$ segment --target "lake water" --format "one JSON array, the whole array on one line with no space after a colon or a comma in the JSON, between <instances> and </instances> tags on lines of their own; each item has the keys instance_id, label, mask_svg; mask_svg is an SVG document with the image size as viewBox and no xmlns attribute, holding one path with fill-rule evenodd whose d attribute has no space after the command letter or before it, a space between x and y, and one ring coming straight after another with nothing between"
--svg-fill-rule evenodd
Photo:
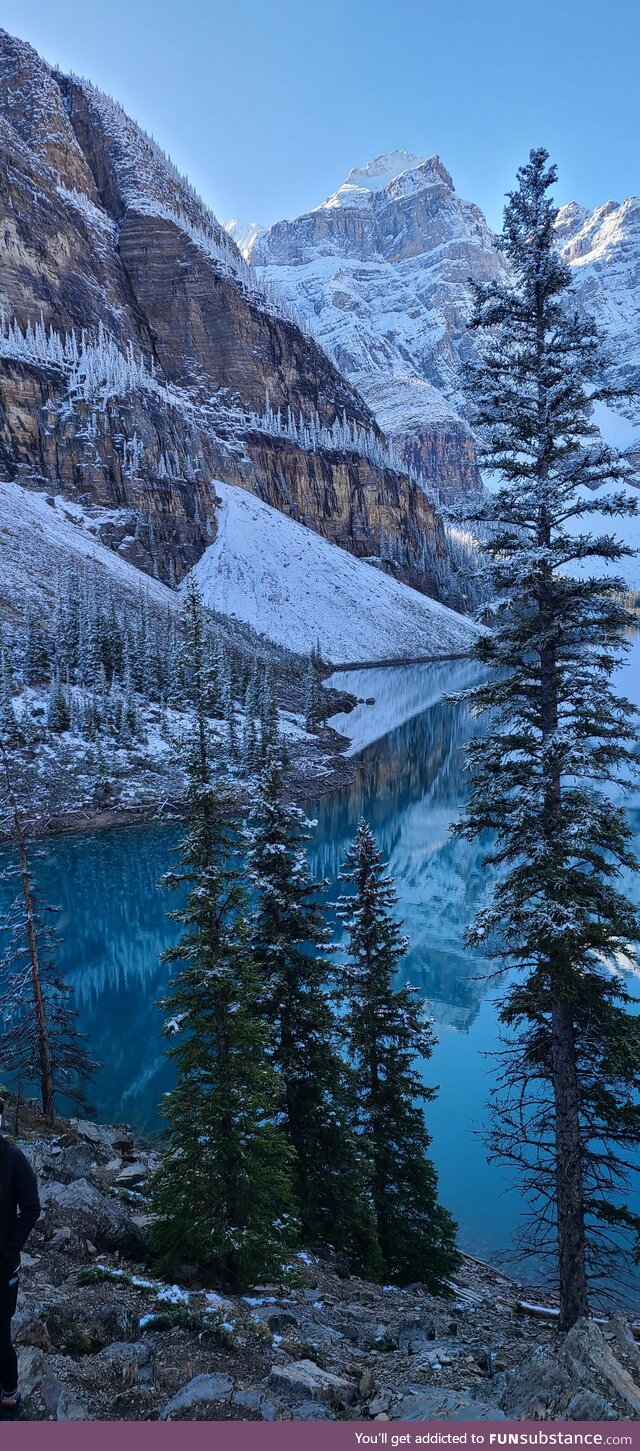
<instances>
[{"instance_id":1,"label":"lake water","mask_svg":"<svg viewBox=\"0 0 640 1451\"><path fill-rule=\"evenodd\" d=\"M362 815L369 821L389 862L399 895L399 912L412 943L402 975L425 995L439 1042L425 1070L426 1081L440 1085L439 1097L428 1111L442 1198L458 1219L462 1246L472 1253L506 1263L523 1206L498 1165L488 1165L480 1135L492 1073L490 1053L497 1041L495 986L486 982L486 963L462 947L463 931L488 889L477 845L451 841L450 828L464 797L463 745L478 726L461 705L444 702L441 693L464 686L472 677L471 665L452 664L342 673L335 681L375 705L361 704L349 719L335 722L353 733L354 784L307 806L317 825L310 853L315 874L329 880L328 903L335 899L341 860ZM174 823L52 839L37 870L46 898L62 908L56 920L61 937L60 966L75 989L81 1020L93 1053L103 1064L92 1092L94 1110L102 1120L125 1120L148 1133L159 1127L158 1105L171 1079L162 1052L157 1004L170 970L160 965L160 952L176 938L176 928L166 917L172 899L158 887L182 832ZM626 693L639 697L638 645L621 679ZM628 803L636 834L640 839L640 802ZM625 884L638 897L637 880Z\"/></svg>"}]
</instances>

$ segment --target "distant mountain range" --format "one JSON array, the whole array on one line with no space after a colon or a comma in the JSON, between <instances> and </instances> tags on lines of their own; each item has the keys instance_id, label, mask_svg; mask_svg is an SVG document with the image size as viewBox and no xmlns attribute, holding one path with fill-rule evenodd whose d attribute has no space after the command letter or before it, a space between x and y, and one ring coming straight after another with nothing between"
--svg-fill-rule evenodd
<instances>
[{"instance_id":1,"label":"distant mountain range","mask_svg":"<svg viewBox=\"0 0 640 1451\"><path fill-rule=\"evenodd\" d=\"M446 491L462 491L477 484L473 445L466 422L460 370L472 347L466 327L471 299L469 282L507 277L506 263L478 206L457 196L451 176L438 156L423 158L398 150L352 170L335 192L311 212L266 228L232 222L228 228L263 280L281 291L298 310L325 350L369 405L383 430L401 445L408 460L424 469ZM591 212L573 202L559 210L557 242L574 272L578 301L592 312L611 342L615 376L623 383L640 381L640 197L619 204L610 201Z\"/></svg>"}]
</instances>

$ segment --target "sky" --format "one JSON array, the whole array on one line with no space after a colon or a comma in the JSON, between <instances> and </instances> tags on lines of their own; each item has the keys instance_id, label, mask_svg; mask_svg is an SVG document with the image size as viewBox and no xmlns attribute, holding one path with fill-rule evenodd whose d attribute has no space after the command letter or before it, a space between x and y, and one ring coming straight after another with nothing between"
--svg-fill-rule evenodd
<instances>
[{"instance_id":1,"label":"sky","mask_svg":"<svg viewBox=\"0 0 640 1451\"><path fill-rule=\"evenodd\" d=\"M119 99L189 177L222 221L233 217L265 224L309 210L337 188L350 168L399 147L424 156L438 153L452 175L459 194L480 204L494 228L500 225L504 195L532 146L545 145L559 167L558 202L577 200L590 207L640 192L638 149L640 115L637 58L640 48L640 5L634 0L374 0L106 0L2 0L1 22L5 29L31 42L47 60L87 77Z\"/></svg>"}]
</instances>

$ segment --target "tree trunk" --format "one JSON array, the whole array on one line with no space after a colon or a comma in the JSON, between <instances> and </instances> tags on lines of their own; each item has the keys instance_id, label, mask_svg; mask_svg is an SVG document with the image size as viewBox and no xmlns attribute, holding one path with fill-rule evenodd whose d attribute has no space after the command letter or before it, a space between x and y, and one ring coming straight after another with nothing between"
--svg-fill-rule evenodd
<instances>
[{"instance_id":1,"label":"tree trunk","mask_svg":"<svg viewBox=\"0 0 640 1451\"><path fill-rule=\"evenodd\" d=\"M552 1006L552 1055L555 1114L555 1164L558 1240L560 1311L560 1329L568 1331L588 1310L585 1246L585 1216L581 1135L579 1113L579 1097L573 1024L570 1006L556 990Z\"/></svg>"}]
</instances>

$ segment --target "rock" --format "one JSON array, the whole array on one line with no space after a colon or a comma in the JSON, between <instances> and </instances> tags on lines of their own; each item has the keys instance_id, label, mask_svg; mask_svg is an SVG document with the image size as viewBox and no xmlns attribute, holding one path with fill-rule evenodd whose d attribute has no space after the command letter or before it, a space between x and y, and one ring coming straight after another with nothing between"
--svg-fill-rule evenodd
<instances>
[{"instance_id":1,"label":"rock","mask_svg":"<svg viewBox=\"0 0 640 1451\"><path fill-rule=\"evenodd\" d=\"M289 1311L275 1308L259 1315L259 1320L266 1325L273 1334L278 1334L288 1329L289 1327L298 1325L298 1320L295 1314Z\"/></svg>"},{"instance_id":2,"label":"rock","mask_svg":"<svg viewBox=\"0 0 640 1451\"><path fill-rule=\"evenodd\" d=\"M316 1421L331 1421L337 1419L327 1405L319 1405L317 1401L313 1400L308 1400L295 1405L292 1411L292 1420L297 1421L315 1422Z\"/></svg>"},{"instance_id":3,"label":"rock","mask_svg":"<svg viewBox=\"0 0 640 1451\"><path fill-rule=\"evenodd\" d=\"M418 1312L407 1317L400 1322L398 1334L398 1342L400 1351L412 1354L416 1353L422 1349L426 1343L435 1339L436 1331L434 1320L430 1314Z\"/></svg>"},{"instance_id":4,"label":"rock","mask_svg":"<svg viewBox=\"0 0 640 1451\"><path fill-rule=\"evenodd\" d=\"M19 1380L23 1396L26 1400L41 1386L46 1376L50 1373L48 1363L41 1349L34 1347L19 1347L18 1352L18 1364Z\"/></svg>"},{"instance_id":5,"label":"rock","mask_svg":"<svg viewBox=\"0 0 640 1451\"><path fill-rule=\"evenodd\" d=\"M358 1386L359 1394L365 1399L369 1398L372 1394L375 1383L375 1374L372 1368L368 1367L362 1374Z\"/></svg>"},{"instance_id":6,"label":"rock","mask_svg":"<svg viewBox=\"0 0 640 1451\"><path fill-rule=\"evenodd\" d=\"M370 1403L368 1409L370 1416L375 1418L379 1413L388 1411L391 1403L391 1397L390 1393L386 1393L376 1396Z\"/></svg>"},{"instance_id":7,"label":"rock","mask_svg":"<svg viewBox=\"0 0 640 1451\"><path fill-rule=\"evenodd\" d=\"M505 1417L498 1405L475 1399L471 1393L464 1391L442 1389L435 1387L404 1396L399 1405L391 1411L391 1420L412 1421L445 1420L458 1421L493 1420L503 1421Z\"/></svg>"},{"instance_id":8,"label":"rock","mask_svg":"<svg viewBox=\"0 0 640 1451\"><path fill-rule=\"evenodd\" d=\"M475 1359L480 1369L486 1374L491 1377L494 1372L494 1365L492 1352L490 1348L485 1346L478 1349L475 1353Z\"/></svg>"},{"instance_id":9,"label":"rock","mask_svg":"<svg viewBox=\"0 0 640 1451\"><path fill-rule=\"evenodd\" d=\"M48 1350L50 1343L49 1332L45 1321L27 1310L16 1315L12 1323L13 1333L13 1339L16 1346L21 1345L35 1347L43 1351Z\"/></svg>"},{"instance_id":10,"label":"rock","mask_svg":"<svg viewBox=\"0 0 640 1451\"><path fill-rule=\"evenodd\" d=\"M575 1421L608 1420L618 1419L618 1414L611 1404L602 1397L586 1389L577 1392L571 1399L566 1408L563 1419Z\"/></svg>"},{"instance_id":11,"label":"rock","mask_svg":"<svg viewBox=\"0 0 640 1451\"><path fill-rule=\"evenodd\" d=\"M180 1419L183 1413L206 1403L229 1400L234 1390L234 1382L225 1374L202 1374L195 1377L179 1391L173 1397L161 1411L159 1419L163 1421Z\"/></svg>"},{"instance_id":12,"label":"rock","mask_svg":"<svg viewBox=\"0 0 640 1451\"><path fill-rule=\"evenodd\" d=\"M63 1383L53 1371L41 1350L31 1347L20 1347L18 1351L18 1370L20 1386L24 1400L28 1402L32 1399L37 1399L46 1416L59 1420L84 1420L89 1418L86 1408ZM72 1370L74 1362L67 1362Z\"/></svg>"},{"instance_id":13,"label":"rock","mask_svg":"<svg viewBox=\"0 0 640 1451\"><path fill-rule=\"evenodd\" d=\"M141 1183L148 1177L149 1169L148 1165L139 1161L131 1163L125 1164L117 1175L115 1182L118 1186L125 1187L131 1187Z\"/></svg>"},{"instance_id":14,"label":"rock","mask_svg":"<svg viewBox=\"0 0 640 1451\"><path fill-rule=\"evenodd\" d=\"M596 1396L603 1405L616 1407L622 1415L638 1418L640 1414L640 1389L624 1366L617 1360L600 1329L594 1322L582 1318L565 1337L557 1351L538 1349L515 1370L505 1376L500 1404L509 1417L523 1419L577 1419L571 1407L584 1405L582 1391Z\"/></svg>"},{"instance_id":15,"label":"rock","mask_svg":"<svg viewBox=\"0 0 640 1451\"><path fill-rule=\"evenodd\" d=\"M71 1183L76 1180L88 1177L96 1167L95 1149L88 1144L80 1143L63 1148L56 1156L54 1169L55 1179L64 1183Z\"/></svg>"},{"instance_id":16,"label":"rock","mask_svg":"<svg viewBox=\"0 0 640 1451\"><path fill-rule=\"evenodd\" d=\"M89 1414L85 1404L73 1395L69 1388L63 1386L56 1408L56 1420L61 1421L84 1421L92 1419Z\"/></svg>"},{"instance_id":17,"label":"rock","mask_svg":"<svg viewBox=\"0 0 640 1451\"><path fill-rule=\"evenodd\" d=\"M243 1409L255 1411L266 1421L274 1421L278 1419L282 1408L281 1404L265 1394L263 1388L258 1385L234 1391L231 1400L233 1405Z\"/></svg>"},{"instance_id":18,"label":"rock","mask_svg":"<svg viewBox=\"0 0 640 1451\"><path fill-rule=\"evenodd\" d=\"M103 1349L95 1359L113 1366L116 1370L124 1386L129 1387L140 1384L154 1384L156 1377L156 1362L155 1351L148 1341L116 1342Z\"/></svg>"},{"instance_id":19,"label":"rock","mask_svg":"<svg viewBox=\"0 0 640 1451\"><path fill-rule=\"evenodd\" d=\"M90 1120L71 1118L68 1122L75 1133L105 1153L108 1157L112 1158L119 1144L133 1145L133 1132L130 1125L122 1123L118 1124L99 1124Z\"/></svg>"},{"instance_id":20,"label":"rock","mask_svg":"<svg viewBox=\"0 0 640 1451\"><path fill-rule=\"evenodd\" d=\"M133 1258L141 1253L143 1242L142 1235L123 1206L106 1196L83 1177L70 1184L50 1183L42 1185L40 1195L41 1201L52 1218L61 1217L64 1228L72 1217L73 1227L91 1238L99 1248L118 1251Z\"/></svg>"},{"instance_id":21,"label":"rock","mask_svg":"<svg viewBox=\"0 0 640 1451\"><path fill-rule=\"evenodd\" d=\"M296 1402L312 1401L330 1405L351 1404L355 1399L356 1392L354 1384L346 1378L321 1369L315 1362L305 1359L282 1366L273 1366L266 1382L267 1386L288 1400Z\"/></svg>"}]
</instances>

